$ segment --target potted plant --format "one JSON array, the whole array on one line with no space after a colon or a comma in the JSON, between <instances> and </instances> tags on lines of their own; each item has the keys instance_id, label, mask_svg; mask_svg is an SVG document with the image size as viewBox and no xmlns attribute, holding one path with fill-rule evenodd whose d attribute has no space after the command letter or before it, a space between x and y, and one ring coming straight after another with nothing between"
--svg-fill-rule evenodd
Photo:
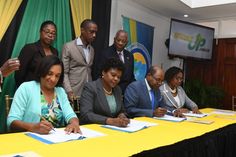
<instances>
[{"instance_id":1,"label":"potted plant","mask_svg":"<svg viewBox=\"0 0 236 157\"><path fill-rule=\"evenodd\" d=\"M197 79L192 79L194 80L186 80L184 86L185 91L189 98L193 100L198 106L200 108L204 108L208 107L213 108L222 108L222 104L224 97L224 92L220 87L214 86L209 86L205 85L202 81Z\"/></svg>"}]
</instances>

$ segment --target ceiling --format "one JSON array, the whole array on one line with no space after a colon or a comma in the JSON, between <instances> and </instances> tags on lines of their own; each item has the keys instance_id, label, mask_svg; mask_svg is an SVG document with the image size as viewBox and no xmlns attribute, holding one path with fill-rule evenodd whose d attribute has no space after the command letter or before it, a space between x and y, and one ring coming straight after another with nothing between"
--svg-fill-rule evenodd
<instances>
[{"instance_id":1,"label":"ceiling","mask_svg":"<svg viewBox=\"0 0 236 157\"><path fill-rule=\"evenodd\" d=\"M135 2L157 13L166 17L173 18L181 19L187 21L208 21L221 20L225 19L234 18L236 19L236 3L226 4L222 5L218 5L206 7L196 8L191 8L183 3L179 0L132 0ZM184 19L183 15L188 13L189 17L185 18Z\"/></svg>"}]
</instances>

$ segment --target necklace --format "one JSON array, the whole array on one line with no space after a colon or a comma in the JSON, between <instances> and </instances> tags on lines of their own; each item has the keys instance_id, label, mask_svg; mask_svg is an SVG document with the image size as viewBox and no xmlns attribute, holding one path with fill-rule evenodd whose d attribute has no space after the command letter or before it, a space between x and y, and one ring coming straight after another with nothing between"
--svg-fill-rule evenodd
<instances>
[{"instance_id":1,"label":"necklace","mask_svg":"<svg viewBox=\"0 0 236 157\"><path fill-rule=\"evenodd\" d=\"M112 95L112 88L111 91L107 91L103 86L103 89L107 95Z\"/></svg>"},{"instance_id":2,"label":"necklace","mask_svg":"<svg viewBox=\"0 0 236 157\"><path fill-rule=\"evenodd\" d=\"M173 94L177 92L176 88L173 89L173 91L170 87L171 94L172 92Z\"/></svg>"}]
</instances>

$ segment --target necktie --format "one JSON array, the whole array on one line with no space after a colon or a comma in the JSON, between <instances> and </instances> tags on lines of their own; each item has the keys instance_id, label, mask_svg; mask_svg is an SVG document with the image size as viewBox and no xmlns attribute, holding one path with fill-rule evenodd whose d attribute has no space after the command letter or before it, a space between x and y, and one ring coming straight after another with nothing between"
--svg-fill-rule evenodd
<instances>
[{"instance_id":1,"label":"necktie","mask_svg":"<svg viewBox=\"0 0 236 157\"><path fill-rule=\"evenodd\" d=\"M118 51L119 59L124 63L122 54L123 53L119 52Z\"/></svg>"},{"instance_id":2,"label":"necktie","mask_svg":"<svg viewBox=\"0 0 236 157\"><path fill-rule=\"evenodd\" d=\"M154 92L155 91L151 90L150 89L151 95L152 100L151 101L153 111L155 106L155 101Z\"/></svg>"}]
</instances>

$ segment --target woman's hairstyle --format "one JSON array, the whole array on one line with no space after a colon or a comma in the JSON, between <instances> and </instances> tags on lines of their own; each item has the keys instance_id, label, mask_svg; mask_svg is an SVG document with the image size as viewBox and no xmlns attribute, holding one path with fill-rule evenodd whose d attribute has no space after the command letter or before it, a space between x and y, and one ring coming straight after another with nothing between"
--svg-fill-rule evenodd
<instances>
[{"instance_id":1,"label":"woman's hairstyle","mask_svg":"<svg viewBox=\"0 0 236 157\"><path fill-rule=\"evenodd\" d=\"M34 79L38 82L40 82L40 78L43 77L44 77L48 74L51 67L55 65L60 65L62 70L61 73L60 77L56 85L57 86L62 86L64 78L64 68L63 63L57 56L53 55L48 55L50 56L44 56L46 57L42 58L37 68L36 73L37 71L36 75L36 79Z\"/></svg>"},{"instance_id":2,"label":"woman's hairstyle","mask_svg":"<svg viewBox=\"0 0 236 157\"><path fill-rule=\"evenodd\" d=\"M56 25L53 21L47 20L49 21L45 21L41 24L40 28L40 32L43 31L44 28L48 25L53 25L57 31L57 29Z\"/></svg>"},{"instance_id":3,"label":"woman's hairstyle","mask_svg":"<svg viewBox=\"0 0 236 157\"><path fill-rule=\"evenodd\" d=\"M183 70L179 68L174 66L174 67L169 68L165 73L165 77L164 78L167 83L169 83L178 73L182 73L183 75Z\"/></svg>"},{"instance_id":4,"label":"woman's hairstyle","mask_svg":"<svg viewBox=\"0 0 236 157\"><path fill-rule=\"evenodd\" d=\"M106 60L102 67L101 72L103 71L106 72L110 70L111 69L117 69L121 71L123 74L124 70L124 65L122 61L120 59L116 58L110 58Z\"/></svg>"}]
</instances>

